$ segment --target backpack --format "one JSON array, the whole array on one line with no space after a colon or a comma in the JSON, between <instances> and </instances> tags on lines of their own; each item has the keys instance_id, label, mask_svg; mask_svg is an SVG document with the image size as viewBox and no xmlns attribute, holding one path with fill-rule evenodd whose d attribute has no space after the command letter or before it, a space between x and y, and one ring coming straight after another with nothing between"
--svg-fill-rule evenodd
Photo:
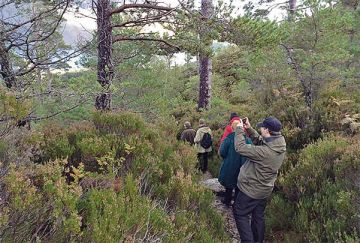
<instances>
[{"instance_id":1,"label":"backpack","mask_svg":"<svg viewBox=\"0 0 360 243\"><path fill-rule=\"evenodd\" d=\"M210 134L208 133L204 133L202 140L200 142L201 147L204 147L202 148L207 149L211 147L212 145L212 138Z\"/></svg>"}]
</instances>

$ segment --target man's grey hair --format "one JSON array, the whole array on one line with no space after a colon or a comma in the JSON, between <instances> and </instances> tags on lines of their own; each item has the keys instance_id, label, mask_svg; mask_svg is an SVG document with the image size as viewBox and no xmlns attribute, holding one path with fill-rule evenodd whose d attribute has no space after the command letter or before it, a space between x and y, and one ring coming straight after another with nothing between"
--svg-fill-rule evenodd
<instances>
[{"instance_id":1,"label":"man's grey hair","mask_svg":"<svg viewBox=\"0 0 360 243\"><path fill-rule=\"evenodd\" d=\"M192 128L191 127L191 123L189 121L185 121L184 126L186 129Z\"/></svg>"},{"instance_id":2,"label":"man's grey hair","mask_svg":"<svg viewBox=\"0 0 360 243\"><path fill-rule=\"evenodd\" d=\"M205 120L201 118L200 120L199 118L199 125L206 125Z\"/></svg>"}]
</instances>

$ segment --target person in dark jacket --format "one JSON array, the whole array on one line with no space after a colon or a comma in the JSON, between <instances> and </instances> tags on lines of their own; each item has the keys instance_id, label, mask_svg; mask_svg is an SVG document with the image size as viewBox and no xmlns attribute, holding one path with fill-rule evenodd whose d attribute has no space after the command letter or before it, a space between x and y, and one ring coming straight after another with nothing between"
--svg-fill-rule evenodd
<instances>
[{"instance_id":1,"label":"person in dark jacket","mask_svg":"<svg viewBox=\"0 0 360 243\"><path fill-rule=\"evenodd\" d=\"M233 191L235 190L235 199L239 191L237 184L237 178L241 167L244 163L246 158L241 155L235 151L234 142L235 133L234 131L237 125L241 121L236 120L232 123L231 128L233 131L229 134L227 136L221 144L219 153L223 160L220 171L218 179L221 185L225 186L225 197L222 201L225 205L230 206ZM245 137L247 143L250 144L251 140Z\"/></svg>"},{"instance_id":2,"label":"person in dark jacket","mask_svg":"<svg viewBox=\"0 0 360 243\"><path fill-rule=\"evenodd\" d=\"M184 141L188 142L190 145L194 145L194 140L196 133L196 131L191 127L191 123L188 121L187 120L184 124L184 126L185 130L181 133L181 140Z\"/></svg>"},{"instance_id":3,"label":"person in dark jacket","mask_svg":"<svg viewBox=\"0 0 360 243\"><path fill-rule=\"evenodd\" d=\"M285 140L280 131L282 127L281 123L276 117L268 117L263 122L258 124L261 132L261 136L252 128L247 117L244 125L241 120L235 131L235 150L240 154L247 157L245 164L241 167L238 179L238 187L240 191L238 194L234 204L234 216L241 240L241 242L264 242L265 224L264 213L267 201L272 192L278 172L285 158L286 146ZM254 145L247 144L244 137L245 131L249 134ZM249 223L249 215L251 215L251 226Z\"/></svg>"}]
</instances>

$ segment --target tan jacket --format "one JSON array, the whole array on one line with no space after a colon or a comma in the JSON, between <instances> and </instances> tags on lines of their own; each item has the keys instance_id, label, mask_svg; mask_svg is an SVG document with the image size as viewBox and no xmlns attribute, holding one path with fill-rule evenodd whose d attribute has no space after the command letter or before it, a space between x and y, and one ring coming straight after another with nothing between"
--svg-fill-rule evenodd
<instances>
[{"instance_id":1,"label":"tan jacket","mask_svg":"<svg viewBox=\"0 0 360 243\"><path fill-rule=\"evenodd\" d=\"M197 130L196 135L194 139L195 145L196 148L198 153L212 152L210 151L212 151L212 147L211 147L207 149L203 148L200 144L200 142L202 139L205 133L209 133L212 137L211 129L209 127L205 126L203 127L201 127Z\"/></svg>"}]
</instances>

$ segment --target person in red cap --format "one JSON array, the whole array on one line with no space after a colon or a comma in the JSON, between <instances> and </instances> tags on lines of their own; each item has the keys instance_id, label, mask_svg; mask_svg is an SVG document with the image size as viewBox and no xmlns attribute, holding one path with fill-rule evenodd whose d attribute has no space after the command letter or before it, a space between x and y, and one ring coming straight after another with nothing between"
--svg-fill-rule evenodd
<instances>
[{"instance_id":1,"label":"person in red cap","mask_svg":"<svg viewBox=\"0 0 360 243\"><path fill-rule=\"evenodd\" d=\"M231 113L230 117L230 121L228 125L226 127L222 136L220 140L220 142L219 147L223 141L227 136L233 132L232 126L231 125L235 120L240 121L240 117L236 114L238 113L232 112L234 113Z\"/></svg>"}]
</instances>

